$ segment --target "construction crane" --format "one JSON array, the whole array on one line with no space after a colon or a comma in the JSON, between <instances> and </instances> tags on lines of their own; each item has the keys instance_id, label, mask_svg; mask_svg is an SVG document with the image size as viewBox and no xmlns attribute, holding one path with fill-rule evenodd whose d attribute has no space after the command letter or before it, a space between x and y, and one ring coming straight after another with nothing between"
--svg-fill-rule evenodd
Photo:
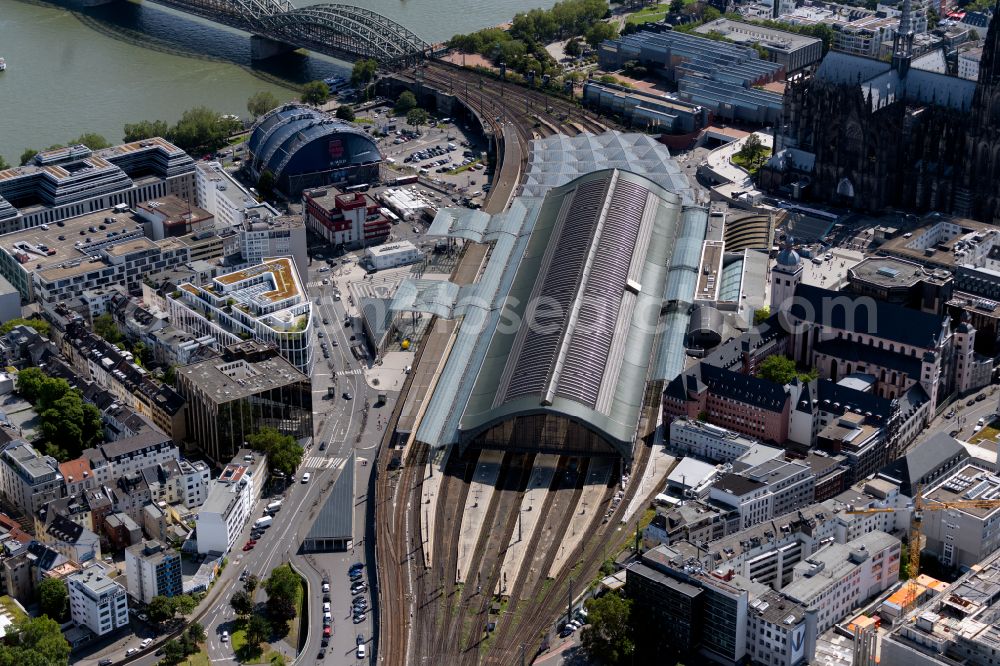
<instances>
[{"instance_id":1,"label":"construction crane","mask_svg":"<svg viewBox=\"0 0 1000 666\"><path fill-rule=\"evenodd\" d=\"M925 504L921 495L922 487L917 484L915 495L912 503L906 507L902 508L891 507L887 508L849 509L846 513L850 515L866 515L884 513L894 513L902 511L912 511L909 532L909 540L907 558L909 565L910 577L914 579L920 574L920 544L922 520L922 512L927 511L936 511L952 509L968 509L972 508L989 509L1000 508L1000 499L980 499L958 500L943 502L935 500L932 504Z\"/></svg>"}]
</instances>

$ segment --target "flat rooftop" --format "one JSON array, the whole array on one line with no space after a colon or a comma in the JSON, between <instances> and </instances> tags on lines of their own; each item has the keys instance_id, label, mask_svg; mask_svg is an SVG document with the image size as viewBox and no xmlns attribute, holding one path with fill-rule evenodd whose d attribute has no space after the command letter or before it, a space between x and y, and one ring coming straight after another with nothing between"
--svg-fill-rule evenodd
<instances>
[{"instance_id":1,"label":"flat rooftop","mask_svg":"<svg viewBox=\"0 0 1000 666\"><path fill-rule=\"evenodd\" d=\"M276 355L265 360L254 362L249 362L243 359L235 361L226 361L219 357L186 366L177 371L220 404L253 396L269 390L297 382L308 382L309 378L298 370L282 356Z\"/></svg>"},{"instance_id":2,"label":"flat rooftop","mask_svg":"<svg viewBox=\"0 0 1000 666\"><path fill-rule=\"evenodd\" d=\"M192 204L174 195L166 195L155 199L136 204L135 208L142 210L149 214L165 217L164 223L168 226L183 224L198 224L214 217L207 211Z\"/></svg>"},{"instance_id":3,"label":"flat rooftop","mask_svg":"<svg viewBox=\"0 0 1000 666\"><path fill-rule=\"evenodd\" d=\"M848 270L848 277L885 288L899 287L904 288L913 286L919 282L924 281L936 284L942 284L952 279L948 271L940 270L930 270L917 263L893 257L871 257L863 260Z\"/></svg>"},{"instance_id":4,"label":"flat rooftop","mask_svg":"<svg viewBox=\"0 0 1000 666\"><path fill-rule=\"evenodd\" d=\"M889 240L879 246L882 252L924 264L929 264L949 268L958 265L970 263L966 257L957 257L955 251L956 242L967 237L981 237L986 242L997 242L998 229L993 225L965 218L942 216L938 218L927 217L928 223L912 232L908 239L905 234Z\"/></svg>"},{"instance_id":5,"label":"flat rooftop","mask_svg":"<svg viewBox=\"0 0 1000 666\"><path fill-rule=\"evenodd\" d=\"M292 259L286 257L266 259L260 264L237 271L216 277L215 281L225 287L230 287L249 280L265 275L269 276L272 282L271 289L260 293L253 293L252 298L278 302L296 296L305 297ZM224 293L240 301L252 296L244 293L242 289L229 290L225 289Z\"/></svg>"},{"instance_id":6,"label":"flat rooftop","mask_svg":"<svg viewBox=\"0 0 1000 666\"><path fill-rule=\"evenodd\" d=\"M759 26L726 18L720 18L695 28L694 32L701 34L716 32L720 33L729 40L742 44L755 44L762 43L766 46L774 49L787 51L804 48L814 44L821 44L821 40L816 38L790 32Z\"/></svg>"},{"instance_id":7,"label":"flat rooftop","mask_svg":"<svg viewBox=\"0 0 1000 666\"><path fill-rule=\"evenodd\" d=\"M939 481L930 489L924 492L925 503L938 502L951 502L961 500L991 500L1000 499L1000 479L984 465L969 463L958 468L944 479ZM991 516L1000 512L1000 506L989 508L964 507L952 509L980 518Z\"/></svg>"}]
</instances>

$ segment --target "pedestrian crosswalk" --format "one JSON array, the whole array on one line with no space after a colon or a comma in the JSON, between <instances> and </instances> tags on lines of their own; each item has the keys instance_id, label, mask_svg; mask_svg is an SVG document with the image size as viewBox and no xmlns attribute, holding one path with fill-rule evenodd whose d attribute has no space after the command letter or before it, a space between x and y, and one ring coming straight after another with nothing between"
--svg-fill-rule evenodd
<instances>
[{"instance_id":1,"label":"pedestrian crosswalk","mask_svg":"<svg viewBox=\"0 0 1000 666\"><path fill-rule=\"evenodd\" d=\"M344 466L346 459L345 457L310 456L306 458L303 466L307 468L318 469L338 469Z\"/></svg>"},{"instance_id":2,"label":"pedestrian crosswalk","mask_svg":"<svg viewBox=\"0 0 1000 666\"><path fill-rule=\"evenodd\" d=\"M357 376L363 374L363 370L360 368L355 368L350 370L340 371L335 374L338 376Z\"/></svg>"}]
</instances>

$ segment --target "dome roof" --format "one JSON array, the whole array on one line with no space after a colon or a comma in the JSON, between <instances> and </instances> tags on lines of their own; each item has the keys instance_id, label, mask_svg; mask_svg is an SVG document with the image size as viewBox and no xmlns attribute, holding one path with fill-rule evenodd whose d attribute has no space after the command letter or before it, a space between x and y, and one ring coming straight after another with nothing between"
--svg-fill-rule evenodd
<instances>
[{"instance_id":1,"label":"dome roof","mask_svg":"<svg viewBox=\"0 0 1000 666\"><path fill-rule=\"evenodd\" d=\"M784 248L778 255L776 260L778 265L790 266L794 266L801 263L800 257L790 245Z\"/></svg>"}]
</instances>

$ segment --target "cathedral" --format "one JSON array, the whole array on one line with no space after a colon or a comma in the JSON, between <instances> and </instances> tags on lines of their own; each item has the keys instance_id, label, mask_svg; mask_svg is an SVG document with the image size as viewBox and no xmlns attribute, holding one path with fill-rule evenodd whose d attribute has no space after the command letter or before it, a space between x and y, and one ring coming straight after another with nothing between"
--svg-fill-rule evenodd
<instances>
[{"instance_id":1,"label":"cathedral","mask_svg":"<svg viewBox=\"0 0 1000 666\"><path fill-rule=\"evenodd\" d=\"M890 208L918 211L938 210L993 223L1000 222L1000 34L995 20L991 23L985 40L978 83L948 75L941 51L914 58L911 2L905 1L890 63L838 52L829 52L815 72L789 79L785 95L782 126L776 130L775 153L759 174L762 189L789 194L792 198L819 201L874 213Z\"/></svg>"}]
</instances>

